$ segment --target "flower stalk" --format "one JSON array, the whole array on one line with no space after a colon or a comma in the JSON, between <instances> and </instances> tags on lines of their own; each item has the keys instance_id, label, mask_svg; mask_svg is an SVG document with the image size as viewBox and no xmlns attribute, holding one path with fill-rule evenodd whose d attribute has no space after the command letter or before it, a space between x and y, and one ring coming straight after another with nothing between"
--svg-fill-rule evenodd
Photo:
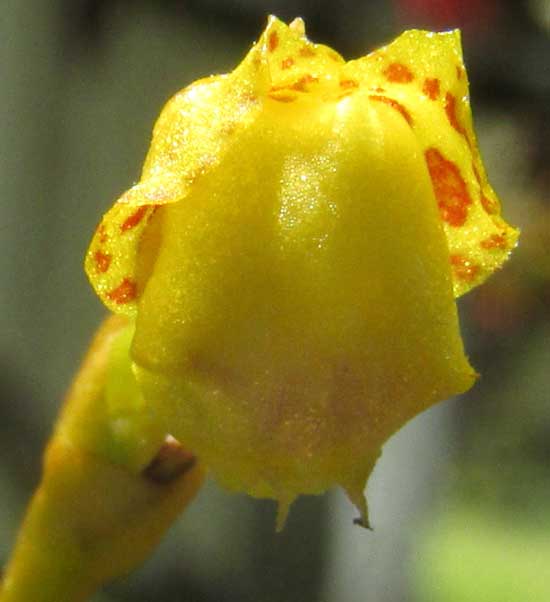
<instances>
[{"instance_id":1,"label":"flower stalk","mask_svg":"<svg viewBox=\"0 0 550 602\"><path fill-rule=\"evenodd\" d=\"M110 381L120 384L131 376L128 348L117 347L127 339L128 320L117 316L108 319L99 330L69 394L54 433L45 453L42 480L30 504L10 562L3 575L0 597L1 602L83 602L102 584L131 570L146 558L175 518L193 498L203 481L204 472L191 453L171 439L163 443L164 437L139 406L139 397L132 408L126 395L131 389L127 382L123 392L109 391ZM131 443L128 434L133 431Z\"/></svg>"}]
</instances>

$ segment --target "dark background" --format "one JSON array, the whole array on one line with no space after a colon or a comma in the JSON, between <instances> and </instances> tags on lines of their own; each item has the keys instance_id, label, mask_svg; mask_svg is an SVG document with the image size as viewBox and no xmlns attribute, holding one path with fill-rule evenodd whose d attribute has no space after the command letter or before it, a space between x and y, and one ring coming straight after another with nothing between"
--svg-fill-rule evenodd
<instances>
[{"instance_id":1,"label":"dark background","mask_svg":"<svg viewBox=\"0 0 550 602\"><path fill-rule=\"evenodd\" d=\"M374 534L352 526L354 511L341 493L299 500L282 535L273 534L273 505L225 493L211 482L142 570L98 594L96 602L260 601L267 602L544 601L550 600L550 376L550 253L550 5L549 1L451 0L340 1L162 0L4 0L0 17L1 66L0 206L0 562L5 561L26 502L39 476L40 456L60 402L90 338L104 311L85 280L81 261L98 218L138 176L154 121L166 99L196 78L232 69L259 35L270 12L285 20L303 16L310 39L332 45L347 58L359 57L409 27L438 29L461 27L479 141L492 183L503 200L507 219L523 228L521 244L508 266L483 287L460 302L467 350L483 378L467 396L441 404L412 422L389 443L368 487Z\"/></svg>"}]
</instances>

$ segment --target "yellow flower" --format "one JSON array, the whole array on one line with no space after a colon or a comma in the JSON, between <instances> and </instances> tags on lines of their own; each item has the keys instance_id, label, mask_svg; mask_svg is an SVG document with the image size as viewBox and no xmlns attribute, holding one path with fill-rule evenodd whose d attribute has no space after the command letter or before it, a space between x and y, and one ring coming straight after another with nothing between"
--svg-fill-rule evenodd
<instances>
[{"instance_id":1,"label":"yellow flower","mask_svg":"<svg viewBox=\"0 0 550 602\"><path fill-rule=\"evenodd\" d=\"M386 439L409 419L433 403L470 388L476 376L463 352L454 298L477 285L505 261L518 236L501 218L498 201L486 178L473 131L459 33L404 32L394 43L349 63L330 48L308 41L300 18L287 25L272 17L264 33L233 73L202 79L175 95L159 117L140 182L126 192L103 218L86 257L86 271L99 296L111 310L137 319L131 357L142 394L167 431L186 443L228 488L280 501L280 520L297 494L322 492L334 484L343 486L366 520L363 487Z\"/></svg>"}]
</instances>

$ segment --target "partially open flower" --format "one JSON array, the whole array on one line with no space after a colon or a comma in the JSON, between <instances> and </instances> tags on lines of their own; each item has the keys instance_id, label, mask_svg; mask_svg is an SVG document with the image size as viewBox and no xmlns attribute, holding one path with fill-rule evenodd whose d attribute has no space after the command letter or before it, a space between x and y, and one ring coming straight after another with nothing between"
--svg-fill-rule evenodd
<instances>
[{"instance_id":1,"label":"partially open flower","mask_svg":"<svg viewBox=\"0 0 550 602\"><path fill-rule=\"evenodd\" d=\"M331 49L308 41L299 18L288 26L271 17L265 32L233 73L200 80L174 96L160 116L140 182L124 194L102 220L86 258L86 271L103 302L113 311L137 317L132 352L138 381L152 410L164 421L166 430L185 442L228 488L280 501L281 517L297 494L322 492L334 484L342 485L366 518L362 489L386 439L409 419L437 401L469 389L476 377L463 352L454 298L478 284L503 263L518 236L500 217L498 200L487 181L473 131L458 32L407 31L390 45L349 63Z\"/></svg>"}]
</instances>

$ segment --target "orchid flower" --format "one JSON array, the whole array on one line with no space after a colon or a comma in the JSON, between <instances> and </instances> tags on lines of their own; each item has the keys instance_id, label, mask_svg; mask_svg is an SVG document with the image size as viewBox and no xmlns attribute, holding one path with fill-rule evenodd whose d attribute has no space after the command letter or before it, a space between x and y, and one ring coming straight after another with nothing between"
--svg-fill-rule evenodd
<instances>
[{"instance_id":1,"label":"orchid flower","mask_svg":"<svg viewBox=\"0 0 550 602\"><path fill-rule=\"evenodd\" d=\"M182 508L200 486L203 465L228 489L278 501L278 527L282 528L291 502L301 494L320 494L336 484L342 486L368 526L364 487L385 441L411 418L435 403L469 389L477 377L465 354L454 299L480 284L506 260L519 234L500 217L500 204L487 179L474 135L459 32L407 31L389 45L348 63L331 48L308 41L300 18L287 25L272 17L260 38L233 73L201 79L175 95L160 114L139 183L126 191L102 219L86 255L86 272L101 301L119 317L112 343L101 343L114 358L88 380L102 382L93 401L69 403L55 435L135 475L144 474L168 433L201 461L182 479L192 478Z\"/></svg>"}]
</instances>

